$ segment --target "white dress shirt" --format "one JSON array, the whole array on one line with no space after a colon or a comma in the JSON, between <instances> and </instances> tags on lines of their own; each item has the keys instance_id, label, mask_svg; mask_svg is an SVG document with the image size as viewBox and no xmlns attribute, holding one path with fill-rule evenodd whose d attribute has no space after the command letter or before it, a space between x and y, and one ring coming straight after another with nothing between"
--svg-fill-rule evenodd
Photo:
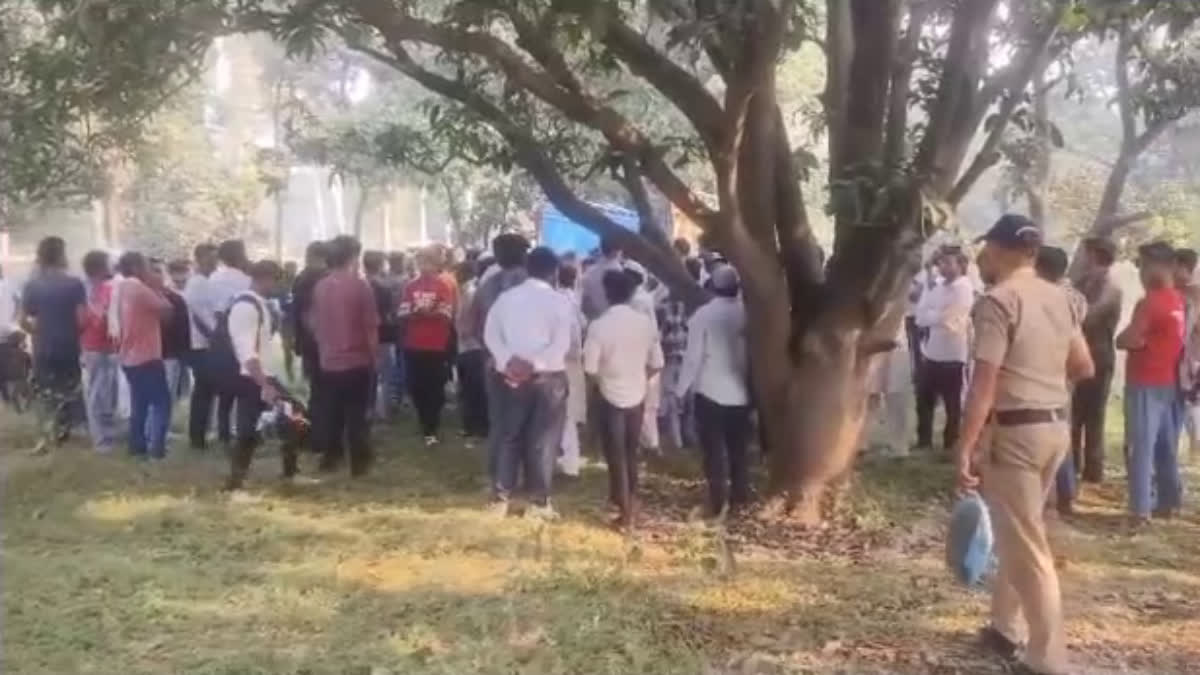
<instances>
[{"instance_id":1,"label":"white dress shirt","mask_svg":"<svg viewBox=\"0 0 1200 675\"><path fill-rule=\"evenodd\" d=\"M265 370L265 360L262 356L262 350L271 340L271 317L266 300L252 290L240 294L235 299L243 297L248 299L231 303L227 324L235 355L240 366L240 373L244 376L250 376L245 363L257 358Z\"/></svg>"},{"instance_id":2,"label":"white dress shirt","mask_svg":"<svg viewBox=\"0 0 1200 675\"><path fill-rule=\"evenodd\" d=\"M974 286L968 277L961 276L948 283L940 283L924 292L916 311L916 322L919 327L928 329L929 335L922 345L922 353L929 361L965 363L968 359L969 349L970 317L974 301Z\"/></svg>"},{"instance_id":3,"label":"white dress shirt","mask_svg":"<svg viewBox=\"0 0 1200 675\"><path fill-rule=\"evenodd\" d=\"M512 357L518 357L532 364L535 372L544 373L565 372L566 358L570 348L574 309L570 301L544 280L531 278L501 294L487 314L484 330L484 343L494 360L496 369L502 373Z\"/></svg>"},{"instance_id":4,"label":"white dress shirt","mask_svg":"<svg viewBox=\"0 0 1200 675\"><path fill-rule=\"evenodd\" d=\"M246 273L239 269L220 264L208 279L207 287L207 309L214 313L228 311L235 297L240 293L249 291L251 287L251 279Z\"/></svg>"},{"instance_id":5,"label":"white dress shirt","mask_svg":"<svg viewBox=\"0 0 1200 675\"><path fill-rule=\"evenodd\" d=\"M587 270L581 284L581 305L583 313L588 320L594 320L604 313L608 306L607 296L603 284L603 278L607 272L624 269L620 257L603 259Z\"/></svg>"},{"instance_id":6,"label":"white dress shirt","mask_svg":"<svg viewBox=\"0 0 1200 675\"><path fill-rule=\"evenodd\" d=\"M651 321L640 311L625 303L611 307L589 326L584 348L584 371L596 379L601 393L610 404L619 408L632 408L646 400L649 371L658 371L664 367L664 358L656 329Z\"/></svg>"},{"instance_id":7,"label":"white dress shirt","mask_svg":"<svg viewBox=\"0 0 1200 675\"><path fill-rule=\"evenodd\" d=\"M632 308L648 317L652 324L655 334L658 335L659 329L656 312L656 305L653 297L643 286L639 286L635 291L629 303Z\"/></svg>"},{"instance_id":8,"label":"white dress shirt","mask_svg":"<svg viewBox=\"0 0 1200 675\"><path fill-rule=\"evenodd\" d=\"M741 299L717 297L698 309L689 321L687 345L676 387L676 394L682 397L690 391L704 396L715 403L726 406L744 406L750 403L748 387L748 357L745 338L746 316Z\"/></svg>"},{"instance_id":9,"label":"white dress shirt","mask_svg":"<svg viewBox=\"0 0 1200 675\"><path fill-rule=\"evenodd\" d=\"M210 295L209 278L198 273L189 277L183 292L183 296L188 307L190 315L189 319L192 348L198 350L208 349L209 344L208 340L197 324L202 321L209 332L215 329L215 318L214 311L210 303Z\"/></svg>"},{"instance_id":10,"label":"white dress shirt","mask_svg":"<svg viewBox=\"0 0 1200 675\"><path fill-rule=\"evenodd\" d=\"M17 330L17 312L18 304L16 288L5 279L0 279L0 338L6 338Z\"/></svg>"}]
</instances>

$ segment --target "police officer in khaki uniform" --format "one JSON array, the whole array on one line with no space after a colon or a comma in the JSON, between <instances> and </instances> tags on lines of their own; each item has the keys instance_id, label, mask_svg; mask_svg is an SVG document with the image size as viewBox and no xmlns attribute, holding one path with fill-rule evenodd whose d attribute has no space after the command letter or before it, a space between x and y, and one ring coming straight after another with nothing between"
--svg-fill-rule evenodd
<instances>
[{"instance_id":1,"label":"police officer in khaki uniform","mask_svg":"<svg viewBox=\"0 0 1200 675\"><path fill-rule=\"evenodd\" d=\"M1058 675L1067 671L1067 655L1060 590L1043 518L1043 505L1054 485L1057 470L1069 449L1068 382L1091 376L1094 367L1080 328L1083 316L1061 287L1038 278L1033 267L1042 239L1040 228L1023 216L1005 215L980 240L986 244L978 259L982 278L992 289L974 307L974 372L968 393L963 432L955 449L960 489L981 488L990 509L1000 569L993 585L991 623L980 634L985 645L1008 658L1016 658L1028 626L1028 643L1019 672ZM986 425L992 439L976 458L972 454Z\"/></svg>"}]
</instances>

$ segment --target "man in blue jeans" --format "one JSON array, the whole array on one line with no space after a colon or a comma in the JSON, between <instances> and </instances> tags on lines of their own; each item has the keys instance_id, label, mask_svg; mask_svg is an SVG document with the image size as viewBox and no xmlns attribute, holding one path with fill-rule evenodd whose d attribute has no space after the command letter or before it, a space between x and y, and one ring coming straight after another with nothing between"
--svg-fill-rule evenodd
<instances>
[{"instance_id":1,"label":"man in blue jeans","mask_svg":"<svg viewBox=\"0 0 1200 675\"><path fill-rule=\"evenodd\" d=\"M1171 518L1179 509L1181 498L1181 484L1176 454L1180 428L1178 367L1183 350L1184 330L1184 300L1174 283L1174 249L1166 243L1156 242L1139 248L1139 271L1146 295L1135 307L1130 323L1117 338L1117 347L1128 351L1125 404L1130 516L1134 526L1145 526L1151 517Z\"/></svg>"},{"instance_id":2,"label":"man in blue jeans","mask_svg":"<svg viewBox=\"0 0 1200 675\"><path fill-rule=\"evenodd\" d=\"M161 326L172 310L172 305L164 296L162 275L155 274L141 253L129 252L120 257L119 267L125 277L119 298L120 324L119 351L122 368L129 383L131 404L130 425L130 451L137 458L164 459L166 452L166 439L172 403L164 366Z\"/></svg>"}]
</instances>

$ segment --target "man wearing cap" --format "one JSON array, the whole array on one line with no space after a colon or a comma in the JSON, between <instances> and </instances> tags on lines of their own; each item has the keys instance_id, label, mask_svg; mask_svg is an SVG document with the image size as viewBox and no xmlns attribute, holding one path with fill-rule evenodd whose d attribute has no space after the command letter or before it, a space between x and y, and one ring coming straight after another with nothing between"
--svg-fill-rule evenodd
<instances>
[{"instance_id":1,"label":"man wearing cap","mask_svg":"<svg viewBox=\"0 0 1200 675\"><path fill-rule=\"evenodd\" d=\"M1111 384L1116 360L1115 337L1122 310L1122 290L1112 280L1110 271L1116 257L1116 246L1110 239L1096 237L1083 241L1085 269L1080 277L1075 280L1075 285L1087 301L1088 310L1083 323L1083 332L1095 365L1096 376L1078 382L1073 393L1071 414L1072 434L1072 454L1075 471L1081 472L1084 482L1099 483L1103 481L1105 450L1105 421Z\"/></svg>"},{"instance_id":2,"label":"man wearing cap","mask_svg":"<svg viewBox=\"0 0 1200 675\"><path fill-rule=\"evenodd\" d=\"M1024 216L1005 215L980 240L987 243L979 256L980 273L990 290L977 304L973 312L975 334L973 378L969 388L962 431L954 450L960 490L980 487L991 512L999 569L993 586L990 623L981 633L983 645L1009 659L1015 658L1028 624L1028 645L1019 668L1028 673L1059 675L1067 670L1066 640L1059 585L1043 518L1043 505L1054 483L1056 470L1070 447L1067 420L1068 382L1093 375L1093 365L1080 327L1083 317L1059 288L1037 277L1033 265L1042 240L1040 229ZM978 456L972 456L985 426L990 425L991 442Z\"/></svg>"},{"instance_id":3,"label":"man wearing cap","mask_svg":"<svg viewBox=\"0 0 1200 675\"><path fill-rule=\"evenodd\" d=\"M1139 247L1139 272L1146 294L1136 305L1129 324L1116 339L1117 347L1127 351L1125 404L1126 444L1128 453L1129 510L1133 526L1146 525L1151 515L1169 518L1179 509L1181 498L1181 485L1176 455L1179 430L1178 368L1183 351L1185 312L1183 296L1174 284L1174 249L1164 242L1156 242Z\"/></svg>"}]
</instances>

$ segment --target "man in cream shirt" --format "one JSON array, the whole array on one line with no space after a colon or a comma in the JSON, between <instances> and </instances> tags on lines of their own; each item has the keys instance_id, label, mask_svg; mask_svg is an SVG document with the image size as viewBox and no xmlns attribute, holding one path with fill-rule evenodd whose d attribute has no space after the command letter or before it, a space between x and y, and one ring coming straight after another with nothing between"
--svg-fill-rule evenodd
<instances>
[{"instance_id":1,"label":"man in cream shirt","mask_svg":"<svg viewBox=\"0 0 1200 675\"><path fill-rule=\"evenodd\" d=\"M632 528L636 519L636 495L638 479L638 456L645 404L651 384L664 366L664 356L653 320L630 304L635 291L636 280L625 271L611 270L605 273L602 282L609 308L590 324L584 348L584 371L597 382L600 399L596 404L608 469L611 501L620 511L614 525L620 529Z\"/></svg>"},{"instance_id":2,"label":"man in cream shirt","mask_svg":"<svg viewBox=\"0 0 1200 675\"><path fill-rule=\"evenodd\" d=\"M917 325L927 333L921 344L920 371L917 378L918 448L929 449L933 447L933 415L938 398L944 404L946 419L943 440L945 450L953 447L958 438L962 412L962 395L969 349L970 314L974 303L974 287L966 273L968 260L960 246L944 246L934 261L943 280L923 293L916 314Z\"/></svg>"}]
</instances>

